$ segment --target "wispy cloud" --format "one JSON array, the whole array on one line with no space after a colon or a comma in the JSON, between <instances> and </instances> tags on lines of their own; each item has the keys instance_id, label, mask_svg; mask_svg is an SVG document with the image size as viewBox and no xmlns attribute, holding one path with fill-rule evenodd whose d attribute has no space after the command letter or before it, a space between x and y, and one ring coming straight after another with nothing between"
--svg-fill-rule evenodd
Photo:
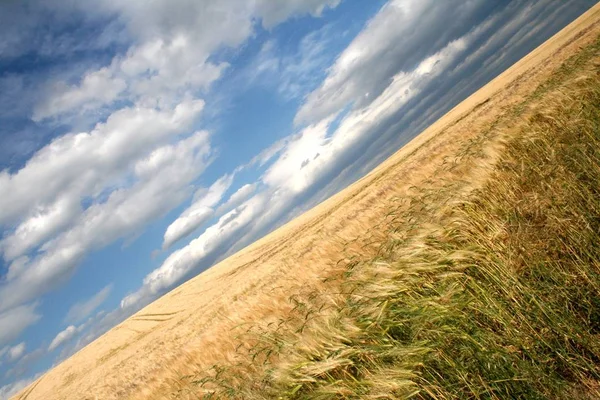
<instances>
[{"instance_id":1,"label":"wispy cloud","mask_svg":"<svg viewBox=\"0 0 600 400\"><path fill-rule=\"evenodd\" d=\"M332 47L338 36L333 33L335 29L333 25L326 25L319 29L311 32L300 39L296 47L291 49L273 39L266 41L254 58L239 75L240 84L246 85L259 84L273 89L285 100L300 99L318 86L326 70L336 54Z\"/></svg>"},{"instance_id":2,"label":"wispy cloud","mask_svg":"<svg viewBox=\"0 0 600 400\"><path fill-rule=\"evenodd\" d=\"M70 340L77 334L77 329L74 325L70 325L62 331L58 333L55 337L51 342L48 348L48 351L53 351L64 343Z\"/></svg>"},{"instance_id":3,"label":"wispy cloud","mask_svg":"<svg viewBox=\"0 0 600 400\"><path fill-rule=\"evenodd\" d=\"M110 294L113 288L113 284L110 284L101 289L101 290L85 301L78 302L72 305L68 311L65 317L66 322L76 323L81 321L88 317L104 303Z\"/></svg>"},{"instance_id":4,"label":"wispy cloud","mask_svg":"<svg viewBox=\"0 0 600 400\"><path fill-rule=\"evenodd\" d=\"M15 361L22 357L25 352L26 347L25 342L22 342L8 349L8 353L7 351L9 361Z\"/></svg>"},{"instance_id":5,"label":"wispy cloud","mask_svg":"<svg viewBox=\"0 0 600 400\"><path fill-rule=\"evenodd\" d=\"M172 223L168 227L164 235L163 245L163 249L169 249L174 243L187 236L197 229L211 218L214 214L214 208L221 200L225 193L231 185L233 180L233 175L227 175L216 181L209 189L199 189L194 196L193 204L188 208Z\"/></svg>"},{"instance_id":6,"label":"wispy cloud","mask_svg":"<svg viewBox=\"0 0 600 400\"><path fill-rule=\"evenodd\" d=\"M21 332L38 321L42 317L36 310L38 304L31 304L29 305L19 306L0 313L0 346L7 344L18 337Z\"/></svg>"},{"instance_id":7,"label":"wispy cloud","mask_svg":"<svg viewBox=\"0 0 600 400\"><path fill-rule=\"evenodd\" d=\"M251 197L257 189L257 184L256 183L252 184L246 184L239 188L236 192L231 195L227 201L222 204L216 209L215 214L219 216L239 206Z\"/></svg>"}]
</instances>

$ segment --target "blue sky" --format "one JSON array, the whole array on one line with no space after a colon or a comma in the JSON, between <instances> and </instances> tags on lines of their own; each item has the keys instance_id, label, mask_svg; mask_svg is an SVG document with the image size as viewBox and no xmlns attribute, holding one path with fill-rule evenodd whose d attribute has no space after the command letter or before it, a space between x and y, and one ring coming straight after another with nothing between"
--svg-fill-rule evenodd
<instances>
[{"instance_id":1,"label":"blue sky","mask_svg":"<svg viewBox=\"0 0 600 400\"><path fill-rule=\"evenodd\" d=\"M0 399L8 396L146 304L350 184L377 165L431 123L593 5L595 1L381 0L251 0L170 0L114 2L107 0L11 0L0 4L0 304Z\"/></svg>"}]
</instances>

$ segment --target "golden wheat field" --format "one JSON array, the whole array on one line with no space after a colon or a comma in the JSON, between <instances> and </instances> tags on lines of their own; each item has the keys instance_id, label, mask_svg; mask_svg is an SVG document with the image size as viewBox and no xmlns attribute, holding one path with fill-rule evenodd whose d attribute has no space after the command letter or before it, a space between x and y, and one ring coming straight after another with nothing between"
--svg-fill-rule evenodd
<instances>
[{"instance_id":1,"label":"golden wheat field","mask_svg":"<svg viewBox=\"0 0 600 400\"><path fill-rule=\"evenodd\" d=\"M72 399L278 398L266 386L278 388L281 398L395 398L399 397L436 398L460 398L446 395L428 377L429 391L415 387L416 376L426 381L426 373L416 375L412 368L424 347L404 348L407 364L396 363L396 369L363 360L364 365L379 365L363 373L350 369L351 351L324 342L343 336L356 337L360 324L350 323L351 315L340 311L356 291L348 292L347 280L371 282L370 292L388 293L384 282L391 277L386 265L409 257L427 259L421 252L428 238L441 228L433 226L448 217L447 210L474 191L482 189L494 173L494 166L504 157L506 144L516 135L520 135L523 118L516 118L517 112L529 115L549 96L536 96L536 90L551 81L565 61L587 48L589 55L579 68L587 74L600 59L599 50L588 50L600 36L600 5L596 6L441 118L368 175L323 203L163 296L117 326L38 379L14 398L31 400ZM589 386L580 392L564 389L570 398L590 398L599 393L597 380L591 375L572 378ZM527 394L502 393L491 390L468 398L528 398ZM313 366L300 359L314 360L326 350L333 352L344 355ZM362 376L366 383L356 386L342 375ZM403 252L385 253L392 247L408 244ZM366 271L354 267L368 262L372 268ZM373 306L374 321L383 313ZM456 252L453 260L463 259ZM415 209L417 199L422 208Z\"/></svg>"}]
</instances>

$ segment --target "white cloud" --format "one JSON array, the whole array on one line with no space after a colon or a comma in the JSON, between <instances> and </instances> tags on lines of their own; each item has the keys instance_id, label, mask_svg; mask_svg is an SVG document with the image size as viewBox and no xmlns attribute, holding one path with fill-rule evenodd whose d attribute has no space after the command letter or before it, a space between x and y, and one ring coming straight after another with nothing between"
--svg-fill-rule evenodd
<instances>
[{"instance_id":1,"label":"white cloud","mask_svg":"<svg viewBox=\"0 0 600 400\"><path fill-rule=\"evenodd\" d=\"M299 194L314 186L320 179L346 163L347 154L358 148L377 125L383 123L423 90L429 80L443 72L466 47L469 38L462 38L450 43L437 53L426 58L411 71L397 73L383 93L365 107L351 112L342 118L336 130L330 134L330 129L336 113L313 125L307 127L289 141L285 149L262 177L263 182L272 187L285 188L294 193Z\"/></svg>"},{"instance_id":2,"label":"white cloud","mask_svg":"<svg viewBox=\"0 0 600 400\"><path fill-rule=\"evenodd\" d=\"M112 290L113 286L112 284L106 286L90 298L84 301L78 302L71 306L65 318L65 321L74 322L78 322L84 319L93 313L108 297Z\"/></svg>"},{"instance_id":3,"label":"white cloud","mask_svg":"<svg viewBox=\"0 0 600 400\"><path fill-rule=\"evenodd\" d=\"M130 82L130 96L133 100L145 105L163 107L170 107L185 95L189 95L198 90L207 88L210 84L218 79L228 64L224 63L217 65L207 61L209 54L202 52L195 48L198 42L194 40L193 36L183 35L166 44L162 38L129 52L127 56L120 65L121 72L125 75Z\"/></svg>"},{"instance_id":4,"label":"white cloud","mask_svg":"<svg viewBox=\"0 0 600 400\"><path fill-rule=\"evenodd\" d=\"M233 209L237 207L250 198L250 197L256 190L258 184L246 184L241 187L234 193L230 197L227 201L219 206L215 212L216 215L220 215Z\"/></svg>"},{"instance_id":5,"label":"white cloud","mask_svg":"<svg viewBox=\"0 0 600 400\"><path fill-rule=\"evenodd\" d=\"M106 0L102 2L106 10L115 12L131 33L139 41L146 42L158 38L172 39L183 33L189 33L197 38L198 47L204 53L209 52L222 45L237 45L251 33L252 25L253 3L241 0L226 0L218 2L202 0L198 1L186 0L156 0L151 3L141 0L135 0L124 2L117 2Z\"/></svg>"},{"instance_id":6,"label":"white cloud","mask_svg":"<svg viewBox=\"0 0 600 400\"><path fill-rule=\"evenodd\" d=\"M63 82L56 83L49 93L46 94L46 98L34 109L33 119L38 121L51 116L59 115L67 111L77 108L80 113L114 101L126 88L125 80L121 78L114 78L112 72L107 68L101 68L100 70L87 73L82 79L78 86L68 85Z\"/></svg>"},{"instance_id":7,"label":"white cloud","mask_svg":"<svg viewBox=\"0 0 600 400\"><path fill-rule=\"evenodd\" d=\"M237 46L252 34L252 9L245 2L234 0L220 2L190 1L186 0L170 1L161 0L150 3L135 0L124 2L104 1L90 9L90 13L107 12L116 16L127 28L134 42L125 54L115 56L110 64L97 69L88 71L78 84L72 85L62 82L54 85L43 97L34 115L37 119L60 116L88 111L96 112L100 108L111 104L118 99L123 99L148 107L171 108L187 96L193 95L199 90L205 88L220 77L227 63L217 65L209 61L210 54L222 46Z\"/></svg>"},{"instance_id":8,"label":"white cloud","mask_svg":"<svg viewBox=\"0 0 600 400\"><path fill-rule=\"evenodd\" d=\"M133 107L121 109L112 114L105 123L100 123L89 133L68 134L56 139L36 153L23 168L12 174L5 170L0 173L0 191L5 194L0 200L0 224L28 213L42 206L51 207L56 202L58 197L69 195L77 199L87 196L98 197L125 173L129 170L132 163L144 156L158 144L186 132L198 117L205 103L200 100L188 100L181 103L171 111L158 111L154 109ZM53 214L50 210L45 214Z\"/></svg>"},{"instance_id":9,"label":"white cloud","mask_svg":"<svg viewBox=\"0 0 600 400\"><path fill-rule=\"evenodd\" d=\"M24 254L29 250L34 248L57 231L65 227L68 223L72 221L82 212L81 207L75 196L63 195L59 195L55 202L38 206L34 211L29 214L29 217L20 223L12 234L0 241L0 249L3 251L5 260L12 260Z\"/></svg>"},{"instance_id":10,"label":"white cloud","mask_svg":"<svg viewBox=\"0 0 600 400\"><path fill-rule=\"evenodd\" d=\"M135 42L124 56L116 56L110 65L88 72L78 85L69 85L63 82L54 85L38 105L33 118L40 119L59 116L70 112L81 113L110 104L121 96L147 106L167 107L177 103L182 97L207 87L220 77L228 63L215 64L209 61L210 55L222 46L237 47L253 34L253 19L262 18L264 25L270 28L295 15L310 14L318 17L326 7L335 8L341 0L312 0L277 2L259 0L255 2L239 0L212 1L160 0L149 3L145 1L134 0L125 2L105 1L99 9L116 15L127 27Z\"/></svg>"},{"instance_id":11,"label":"white cloud","mask_svg":"<svg viewBox=\"0 0 600 400\"><path fill-rule=\"evenodd\" d=\"M209 49L224 43L228 45L238 44L251 33L253 18L262 18L264 26L270 28L286 20L291 17L308 14L319 17L326 8L335 8L341 0L292 0L282 1L260 0L253 1L237 0L225 0L217 2L204 0L195 1L189 0L158 0L149 4L142 0L134 0L126 2L117 3L105 0L107 8L117 11L126 22L130 30L138 37L147 39L158 36L163 37L172 37L183 31L195 33L202 44L202 48Z\"/></svg>"},{"instance_id":12,"label":"white cloud","mask_svg":"<svg viewBox=\"0 0 600 400\"><path fill-rule=\"evenodd\" d=\"M15 361L21 357L24 353L26 348L25 342L22 342L12 347L8 350L8 359L11 361Z\"/></svg>"},{"instance_id":13,"label":"white cloud","mask_svg":"<svg viewBox=\"0 0 600 400\"><path fill-rule=\"evenodd\" d=\"M66 342L70 341L77 334L78 330L75 326L71 325L64 330L58 333L49 346L47 351L51 352Z\"/></svg>"},{"instance_id":14,"label":"white cloud","mask_svg":"<svg viewBox=\"0 0 600 400\"><path fill-rule=\"evenodd\" d=\"M17 307L4 312L0 313L0 346L1 346L10 342L19 336L23 330L36 323L41 317L36 311L36 304L26 305Z\"/></svg>"},{"instance_id":15,"label":"white cloud","mask_svg":"<svg viewBox=\"0 0 600 400\"><path fill-rule=\"evenodd\" d=\"M200 236L185 247L172 253L162 265L145 277L142 288L124 298L121 303L122 308L132 307L142 302L146 302L178 282L195 269L201 261L215 255L228 241L235 240L235 235L252 222L257 215L264 210L267 200L266 196L255 196L237 208L222 216L216 224L206 229Z\"/></svg>"},{"instance_id":16,"label":"white cloud","mask_svg":"<svg viewBox=\"0 0 600 400\"><path fill-rule=\"evenodd\" d=\"M197 191L194 197L194 203L187 209L172 223L168 227L164 235L163 246L163 250L171 247L174 243L193 232L214 215L214 208L221 200L224 194L232 184L233 179L233 175L226 175L214 183L210 188Z\"/></svg>"},{"instance_id":17,"label":"white cloud","mask_svg":"<svg viewBox=\"0 0 600 400\"><path fill-rule=\"evenodd\" d=\"M289 142L284 150L274 164L267 170L262 179L265 184L274 187L285 187L298 193L304 190L313 183L310 175L305 173L305 168L314 161L321 157L321 152L323 152L330 142L330 138L327 135L332 118L328 118L315 125L312 125L306 128Z\"/></svg>"},{"instance_id":18,"label":"white cloud","mask_svg":"<svg viewBox=\"0 0 600 400\"><path fill-rule=\"evenodd\" d=\"M162 248L167 249L171 247L176 242L190 234L213 216L214 210L211 208L199 205L193 205L189 208L172 223L170 224L165 232Z\"/></svg>"},{"instance_id":19,"label":"white cloud","mask_svg":"<svg viewBox=\"0 0 600 400\"><path fill-rule=\"evenodd\" d=\"M20 271L12 281L0 287L0 310L8 309L36 297L54 287L68 277L82 257L90 251L104 246L119 238L129 235L144 227L147 222L159 217L185 200L191 193L192 188L191 184L204 170L210 159L211 152L206 132L199 132L173 145L168 145L158 148L146 158L138 161L133 167L137 182L130 187L114 190L104 202L95 204L89 207L72 227L42 246L42 252L35 258L17 264ZM9 276L15 264L9 266Z\"/></svg>"},{"instance_id":20,"label":"white cloud","mask_svg":"<svg viewBox=\"0 0 600 400\"><path fill-rule=\"evenodd\" d=\"M429 54L439 52L448 42L463 36L472 26L467 23L482 8L492 6L481 0L475 0L467 2L455 0L440 2L433 0L392 0L385 5L375 17L370 20L365 28L342 53L330 69L327 77L319 89L310 94L296 116L296 123L314 123L334 113L352 103L361 108L370 103L371 99L376 98L389 84L392 77L400 71L410 71Z\"/></svg>"}]
</instances>

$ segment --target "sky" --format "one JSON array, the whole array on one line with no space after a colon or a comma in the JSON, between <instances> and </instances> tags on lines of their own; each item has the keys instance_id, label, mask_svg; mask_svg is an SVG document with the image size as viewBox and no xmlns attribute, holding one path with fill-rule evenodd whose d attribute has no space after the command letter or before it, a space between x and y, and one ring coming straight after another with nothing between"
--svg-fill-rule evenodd
<instances>
[{"instance_id":1,"label":"sky","mask_svg":"<svg viewBox=\"0 0 600 400\"><path fill-rule=\"evenodd\" d=\"M124 2L105 0L7 0L0 2L0 400L11 395L145 305L349 185L394 153L423 129L591 7L594 0L442 0L131 0Z\"/></svg>"}]
</instances>

